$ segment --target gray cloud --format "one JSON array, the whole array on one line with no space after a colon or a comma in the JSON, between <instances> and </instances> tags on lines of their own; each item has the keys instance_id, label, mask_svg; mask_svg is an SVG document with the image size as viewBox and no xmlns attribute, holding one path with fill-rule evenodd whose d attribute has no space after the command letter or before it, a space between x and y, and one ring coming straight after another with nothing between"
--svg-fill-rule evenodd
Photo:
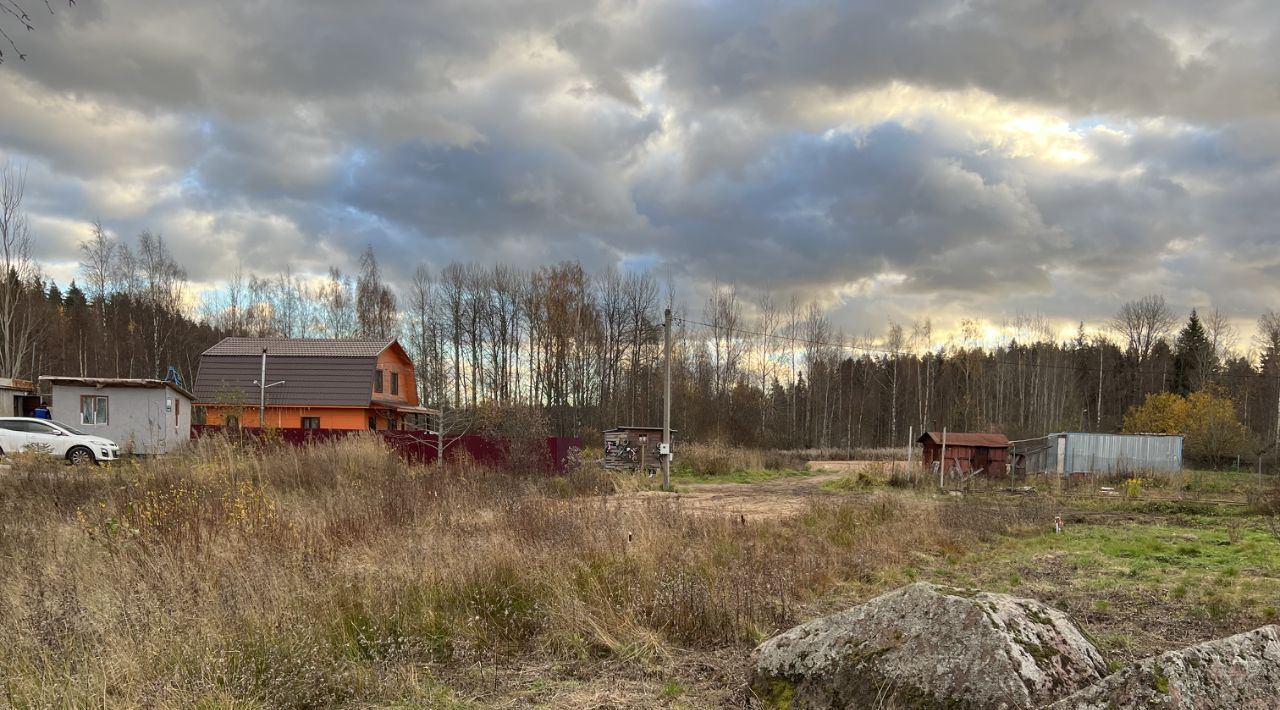
<instances>
[{"instance_id":1,"label":"gray cloud","mask_svg":"<svg viewBox=\"0 0 1280 710\"><path fill-rule=\"evenodd\" d=\"M1034 307L1065 321L1105 319L1119 299L1163 289L1177 306L1217 304L1242 311L1279 296L1275 195L1280 187L1280 7L1261 2L982 0L655 2L584 0L350 3L342 0L162 5L134 0L82 0L23 38L30 59L0 68L0 155L32 164L28 203L44 233L38 253L69 277L78 225L100 216L116 234L161 230L196 281L217 281L237 267L320 273L331 263L350 269L367 243L381 254L392 278L405 278L418 262L509 261L526 267L576 257L592 268L621 263L654 263L692 293L711 281L802 292L828 301L843 324L854 329L920 308L961 307L993 318Z\"/></svg>"}]
</instances>

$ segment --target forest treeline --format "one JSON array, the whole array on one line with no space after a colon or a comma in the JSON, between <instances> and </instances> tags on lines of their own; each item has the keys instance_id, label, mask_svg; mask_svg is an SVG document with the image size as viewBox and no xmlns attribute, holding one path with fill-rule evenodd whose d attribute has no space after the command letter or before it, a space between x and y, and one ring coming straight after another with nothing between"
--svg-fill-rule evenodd
<instances>
[{"instance_id":1,"label":"forest treeline","mask_svg":"<svg viewBox=\"0 0 1280 710\"><path fill-rule=\"evenodd\" d=\"M6 170L0 196L0 266L8 276L0 292L0 376L32 379L38 375L162 377L172 365L191 383L202 351L225 336L398 337L414 356L423 403L453 409L470 409L483 402L544 408L556 433L586 435L619 424L661 423L663 310L674 310L672 419L680 437L777 448L873 447L905 444L909 430L934 429L1000 431L1017 440L1060 430L1119 431L1127 411L1155 392L1187 393L1207 388L1231 399L1257 450L1280 437L1280 314L1269 311L1259 318L1257 338L1242 342L1222 313L1175 314L1159 295L1124 303L1106 329L1061 340L1045 317L1021 317L1002 324L997 343L971 319L943 338L926 315L909 324L888 323L886 337L858 337L839 331L818 304L727 285L713 287L706 303L672 303L672 289L650 272L587 271L577 262L530 269L455 263L436 271L420 266L409 283L393 288L369 249L352 275L335 268L319 280L291 272L269 275L234 272L215 293L191 294L186 273L160 235L144 232L131 241L114 238L98 223L88 228L75 281L53 284L29 254L30 234L21 208L21 176Z\"/></svg>"}]
</instances>

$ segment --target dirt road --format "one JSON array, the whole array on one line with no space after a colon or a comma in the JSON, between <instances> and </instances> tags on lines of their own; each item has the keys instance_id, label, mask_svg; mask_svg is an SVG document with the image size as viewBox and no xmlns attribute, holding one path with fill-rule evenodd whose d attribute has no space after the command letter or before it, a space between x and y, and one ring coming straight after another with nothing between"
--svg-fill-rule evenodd
<instances>
[{"instance_id":1,"label":"dirt road","mask_svg":"<svg viewBox=\"0 0 1280 710\"><path fill-rule=\"evenodd\" d=\"M677 487L679 492L674 494L657 491L642 491L616 495L613 500L624 505L658 501L671 502L693 512L754 518L767 517L784 517L804 511L816 497L835 495L821 487L823 483L843 477L843 474L826 473L807 476L797 476L752 483L680 483Z\"/></svg>"}]
</instances>

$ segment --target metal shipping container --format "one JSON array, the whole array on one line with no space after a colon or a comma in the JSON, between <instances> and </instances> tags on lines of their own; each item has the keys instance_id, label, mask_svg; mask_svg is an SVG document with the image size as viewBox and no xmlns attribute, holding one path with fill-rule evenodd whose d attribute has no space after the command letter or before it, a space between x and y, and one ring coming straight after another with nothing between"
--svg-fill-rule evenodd
<instances>
[{"instance_id":1,"label":"metal shipping container","mask_svg":"<svg viewBox=\"0 0 1280 710\"><path fill-rule=\"evenodd\" d=\"M1057 473L1063 475L1080 472L1101 473L1109 474L1145 471L1175 473L1182 470L1183 436L1173 435L1076 433L1066 432L1051 434L1041 439L1015 443L1013 449L1013 458L1019 471L1030 473Z\"/></svg>"}]
</instances>

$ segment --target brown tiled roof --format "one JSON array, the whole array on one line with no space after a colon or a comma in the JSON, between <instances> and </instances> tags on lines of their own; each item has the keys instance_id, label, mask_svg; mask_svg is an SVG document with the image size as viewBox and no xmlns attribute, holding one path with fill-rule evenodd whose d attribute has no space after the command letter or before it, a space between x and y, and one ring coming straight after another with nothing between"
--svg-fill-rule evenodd
<instances>
[{"instance_id":1,"label":"brown tiled roof","mask_svg":"<svg viewBox=\"0 0 1280 710\"><path fill-rule=\"evenodd\" d=\"M369 406L372 396L373 378L377 360L375 356L359 357L277 356L268 351L266 383L285 382L266 390L267 403L271 405L316 406ZM259 387L252 383L261 376L261 348L256 355L202 355L194 389L198 402L205 403L241 405L258 404Z\"/></svg>"},{"instance_id":2,"label":"brown tiled roof","mask_svg":"<svg viewBox=\"0 0 1280 710\"><path fill-rule=\"evenodd\" d=\"M228 337L204 352L203 356L261 356L263 347L267 348L268 356L301 357L337 357L374 358L396 341L389 339L325 339Z\"/></svg>"},{"instance_id":3,"label":"brown tiled roof","mask_svg":"<svg viewBox=\"0 0 1280 710\"><path fill-rule=\"evenodd\" d=\"M947 445L995 448L1007 448L1010 442L1004 434L955 432L947 432L946 437ZM917 439L917 443L925 443L932 439L932 443L941 444L943 440L943 432L926 432Z\"/></svg>"}]
</instances>

